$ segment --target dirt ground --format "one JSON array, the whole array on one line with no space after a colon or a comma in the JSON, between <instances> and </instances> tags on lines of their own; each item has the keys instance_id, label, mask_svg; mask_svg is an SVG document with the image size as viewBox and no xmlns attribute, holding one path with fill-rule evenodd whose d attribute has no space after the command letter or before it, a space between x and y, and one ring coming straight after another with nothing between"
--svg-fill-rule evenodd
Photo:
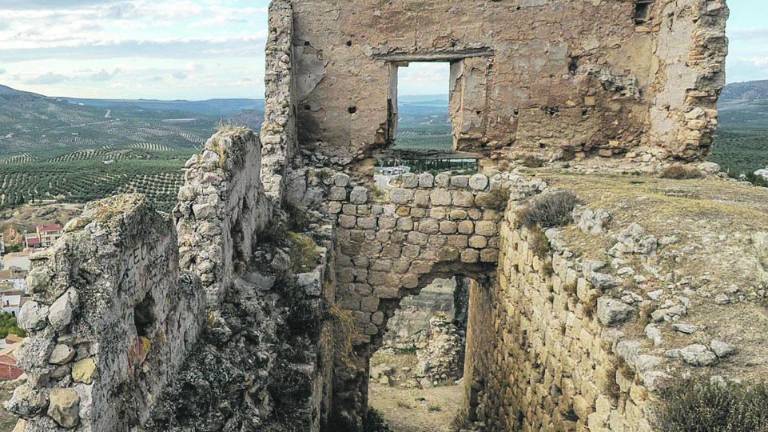
<instances>
[{"instance_id":1,"label":"dirt ground","mask_svg":"<svg viewBox=\"0 0 768 432\"><path fill-rule=\"evenodd\" d=\"M382 385L370 382L369 391L369 406L378 411L394 432L454 432L453 422L461 407L464 399L463 388L458 385L425 389L401 389Z\"/></svg>"},{"instance_id":2,"label":"dirt ground","mask_svg":"<svg viewBox=\"0 0 768 432\"><path fill-rule=\"evenodd\" d=\"M16 417L7 411L0 403L0 432L11 432L16 424ZM9 399L11 395L11 391L2 389L0 389L0 402L3 402L3 403Z\"/></svg>"}]
</instances>

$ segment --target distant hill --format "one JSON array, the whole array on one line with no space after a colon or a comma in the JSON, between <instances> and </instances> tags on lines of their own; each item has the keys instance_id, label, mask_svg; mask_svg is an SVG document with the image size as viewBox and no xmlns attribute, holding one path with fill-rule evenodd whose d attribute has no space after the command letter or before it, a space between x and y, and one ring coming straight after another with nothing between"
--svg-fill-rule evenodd
<instances>
[{"instance_id":1,"label":"distant hill","mask_svg":"<svg viewBox=\"0 0 768 432\"><path fill-rule=\"evenodd\" d=\"M768 80L728 84L723 91L718 105L719 111L719 125L714 147L710 159L718 163L726 172L735 177L745 176L752 181L758 184L766 184L753 174L756 170L768 167Z\"/></svg>"},{"instance_id":2,"label":"distant hill","mask_svg":"<svg viewBox=\"0 0 768 432\"><path fill-rule=\"evenodd\" d=\"M125 100L66 98L60 98L76 104L82 103L82 105L103 108L125 108L129 107L145 109L151 111L176 111L208 115L219 117L226 117L239 114L242 111L247 110L263 112L264 106L264 101L255 99L215 99L200 101L195 101L177 100L173 101L151 100L140 99L138 100Z\"/></svg>"},{"instance_id":3,"label":"distant hill","mask_svg":"<svg viewBox=\"0 0 768 432\"><path fill-rule=\"evenodd\" d=\"M729 103L739 101L745 101L768 100L768 80L763 80L761 81L755 81L735 83L729 84L724 88L720 98L720 102L725 103Z\"/></svg>"},{"instance_id":4,"label":"distant hill","mask_svg":"<svg viewBox=\"0 0 768 432\"><path fill-rule=\"evenodd\" d=\"M0 85L0 161L22 154L24 160L41 161L71 152L89 149L164 148L175 150L195 149L211 135L219 121L234 119L255 128L259 127L263 113L263 101L252 99L220 99L204 101L110 100L51 97L17 90Z\"/></svg>"}]
</instances>

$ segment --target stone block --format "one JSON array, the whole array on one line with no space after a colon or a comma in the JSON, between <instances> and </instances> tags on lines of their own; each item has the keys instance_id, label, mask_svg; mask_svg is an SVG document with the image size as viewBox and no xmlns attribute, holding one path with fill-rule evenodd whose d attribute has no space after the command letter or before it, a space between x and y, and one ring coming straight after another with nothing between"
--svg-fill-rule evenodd
<instances>
[{"instance_id":1,"label":"stone block","mask_svg":"<svg viewBox=\"0 0 768 432\"><path fill-rule=\"evenodd\" d=\"M442 234L452 234L456 233L458 229L458 225L456 222L450 221L441 221L439 225L439 229Z\"/></svg>"},{"instance_id":2,"label":"stone block","mask_svg":"<svg viewBox=\"0 0 768 432\"><path fill-rule=\"evenodd\" d=\"M419 179L415 174L411 173L401 174L400 179L402 187L411 189L419 186Z\"/></svg>"},{"instance_id":3,"label":"stone block","mask_svg":"<svg viewBox=\"0 0 768 432\"><path fill-rule=\"evenodd\" d=\"M438 224L437 220L431 219L425 219L421 221L420 220L418 229L420 233L429 234L435 234L439 232L440 228L439 224Z\"/></svg>"},{"instance_id":4,"label":"stone block","mask_svg":"<svg viewBox=\"0 0 768 432\"><path fill-rule=\"evenodd\" d=\"M405 217L397 219L396 225L398 230L403 231L412 231L414 227L413 219L410 217Z\"/></svg>"},{"instance_id":5,"label":"stone block","mask_svg":"<svg viewBox=\"0 0 768 432\"><path fill-rule=\"evenodd\" d=\"M339 225L343 228L345 228L350 229L355 227L357 223L357 218L354 216L343 214L339 216Z\"/></svg>"},{"instance_id":6,"label":"stone block","mask_svg":"<svg viewBox=\"0 0 768 432\"><path fill-rule=\"evenodd\" d=\"M395 188L389 191L390 197L390 202L397 204L404 204L408 203L413 198L414 192L413 190L399 188Z\"/></svg>"},{"instance_id":7,"label":"stone block","mask_svg":"<svg viewBox=\"0 0 768 432\"><path fill-rule=\"evenodd\" d=\"M350 177L346 174L342 173L336 173L332 178L333 184L336 186L340 187L344 187L348 186L350 181Z\"/></svg>"},{"instance_id":8,"label":"stone block","mask_svg":"<svg viewBox=\"0 0 768 432\"><path fill-rule=\"evenodd\" d=\"M376 312L378 308L380 300L379 297L373 296L367 296L369 297L362 298L360 304L361 310L369 312Z\"/></svg>"},{"instance_id":9,"label":"stone block","mask_svg":"<svg viewBox=\"0 0 768 432\"><path fill-rule=\"evenodd\" d=\"M365 187L357 186L352 189L350 196L350 202L354 204L365 204L368 200L368 191Z\"/></svg>"},{"instance_id":10,"label":"stone block","mask_svg":"<svg viewBox=\"0 0 768 432\"><path fill-rule=\"evenodd\" d=\"M459 191L451 191L452 197L452 205L460 207L472 207L474 204L474 196L471 192L467 191L463 191L459 190Z\"/></svg>"},{"instance_id":11,"label":"stone block","mask_svg":"<svg viewBox=\"0 0 768 432\"><path fill-rule=\"evenodd\" d=\"M460 249L464 249L468 247L468 235L448 235L447 238L446 244L456 247Z\"/></svg>"},{"instance_id":12,"label":"stone block","mask_svg":"<svg viewBox=\"0 0 768 432\"><path fill-rule=\"evenodd\" d=\"M461 262L466 263L477 263L480 258L480 251L472 249L466 249L461 252Z\"/></svg>"},{"instance_id":13,"label":"stone block","mask_svg":"<svg viewBox=\"0 0 768 432\"><path fill-rule=\"evenodd\" d=\"M460 188L464 188L468 187L469 183L469 176L465 175L458 175L456 176L452 176L450 180L450 185L453 187Z\"/></svg>"},{"instance_id":14,"label":"stone block","mask_svg":"<svg viewBox=\"0 0 768 432\"><path fill-rule=\"evenodd\" d=\"M447 211L445 207L432 207L429 212L429 215L431 218L440 220L445 219L448 215L447 216Z\"/></svg>"},{"instance_id":15,"label":"stone block","mask_svg":"<svg viewBox=\"0 0 768 432\"><path fill-rule=\"evenodd\" d=\"M475 223L475 232L476 234L488 237L495 236L498 232L497 228L497 224L495 222L487 221L479 221Z\"/></svg>"},{"instance_id":16,"label":"stone block","mask_svg":"<svg viewBox=\"0 0 768 432\"><path fill-rule=\"evenodd\" d=\"M461 221L458 225L458 232L462 234L473 234L475 230L475 228L474 223L470 221L464 220L465 221Z\"/></svg>"},{"instance_id":17,"label":"stone block","mask_svg":"<svg viewBox=\"0 0 768 432\"><path fill-rule=\"evenodd\" d=\"M430 193L431 204L434 206L444 206L451 205L452 201L451 192L445 189L435 189Z\"/></svg>"},{"instance_id":18,"label":"stone block","mask_svg":"<svg viewBox=\"0 0 768 432\"><path fill-rule=\"evenodd\" d=\"M420 246L414 245L404 245L402 248L402 256L412 258L418 257L419 255L420 250Z\"/></svg>"},{"instance_id":19,"label":"stone block","mask_svg":"<svg viewBox=\"0 0 768 432\"><path fill-rule=\"evenodd\" d=\"M474 235L469 238L468 243L470 247L477 249L481 249L485 248L488 244L488 240L486 237L478 235Z\"/></svg>"},{"instance_id":20,"label":"stone block","mask_svg":"<svg viewBox=\"0 0 768 432\"><path fill-rule=\"evenodd\" d=\"M335 186L330 188L329 195L328 199L332 201L347 201L347 189L344 187Z\"/></svg>"},{"instance_id":21,"label":"stone block","mask_svg":"<svg viewBox=\"0 0 768 432\"><path fill-rule=\"evenodd\" d=\"M419 187L425 188L429 188L433 187L434 183L434 176L430 173L423 173L418 176L419 183Z\"/></svg>"},{"instance_id":22,"label":"stone block","mask_svg":"<svg viewBox=\"0 0 768 432\"><path fill-rule=\"evenodd\" d=\"M482 174L475 174L469 178L468 184L470 188L474 190L481 191L485 190L489 186L489 181L488 177Z\"/></svg>"},{"instance_id":23,"label":"stone block","mask_svg":"<svg viewBox=\"0 0 768 432\"><path fill-rule=\"evenodd\" d=\"M430 206L430 191L426 190L418 190L414 192L413 205L421 208L426 208Z\"/></svg>"},{"instance_id":24,"label":"stone block","mask_svg":"<svg viewBox=\"0 0 768 432\"><path fill-rule=\"evenodd\" d=\"M481 251L481 261L487 263L492 263L497 262L498 258L499 251L496 249L486 248Z\"/></svg>"},{"instance_id":25,"label":"stone block","mask_svg":"<svg viewBox=\"0 0 768 432\"><path fill-rule=\"evenodd\" d=\"M357 220L357 225L359 228L366 229L376 229L377 225L377 221L376 217L359 217Z\"/></svg>"},{"instance_id":26,"label":"stone block","mask_svg":"<svg viewBox=\"0 0 768 432\"><path fill-rule=\"evenodd\" d=\"M450 186L450 182L451 178L450 174L444 173L440 173L435 176L435 184L437 187L444 188Z\"/></svg>"},{"instance_id":27,"label":"stone block","mask_svg":"<svg viewBox=\"0 0 768 432\"><path fill-rule=\"evenodd\" d=\"M390 230L395 228L398 220L392 217L385 216L383 216L379 218L379 228L382 230Z\"/></svg>"},{"instance_id":28,"label":"stone block","mask_svg":"<svg viewBox=\"0 0 768 432\"><path fill-rule=\"evenodd\" d=\"M73 428L79 424L80 397L74 389L64 388L55 388L51 390L49 397L49 404L47 412L48 416L52 418L58 425L67 429Z\"/></svg>"},{"instance_id":29,"label":"stone block","mask_svg":"<svg viewBox=\"0 0 768 432\"><path fill-rule=\"evenodd\" d=\"M450 211L449 218L452 220L463 220L468 218L468 214L466 210L460 209L453 209Z\"/></svg>"},{"instance_id":30,"label":"stone block","mask_svg":"<svg viewBox=\"0 0 768 432\"><path fill-rule=\"evenodd\" d=\"M412 231L408 233L407 238L408 243L415 245L423 246L428 243L429 235L419 232Z\"/></svg>"}]
</instances>

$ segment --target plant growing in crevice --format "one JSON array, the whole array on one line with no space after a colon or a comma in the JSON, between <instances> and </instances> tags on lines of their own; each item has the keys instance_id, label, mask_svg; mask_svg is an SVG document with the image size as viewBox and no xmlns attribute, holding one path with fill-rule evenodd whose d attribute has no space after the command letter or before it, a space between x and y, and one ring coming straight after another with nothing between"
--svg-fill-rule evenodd
<instances>
[{"instance_id":1,"label":"plant growing in crevice","mask_svg":"<svg viewBox=\"0 0 768 432\"><path fill-rule=\"evenodd\" d=\"M305 273L314 270L320 263L320 253L318 250L318 246L310 236L303 234L288 231L287 236L289 244L291 260L294 273Z\"/></svg>"},{"instance_id":2,"label":"plant growing in crevice","mask_svg":"<svg viewBox=\"0 0 768 432\"><path fill-rule=\"evenodd\" d=\"M353 343L358 331L352 312L343 309L336 304L334 304L329 307L328 314L333 323L334 329L333 341L334 351L344 365L352 366L356 358Z\"/></svg>"},{"instance_id":3,"label":"plant growing in crevice","mask_svg":"<svg viewBox=\"0 0 768 432\"><path fill-rule=\"evenodd\" d=\"M500 186L493 188L489 191L484 203L483 203L486 208L493 209L499 211L505 210L509 201L510 193L510 186Z\"/></svg>"}]
</instances>

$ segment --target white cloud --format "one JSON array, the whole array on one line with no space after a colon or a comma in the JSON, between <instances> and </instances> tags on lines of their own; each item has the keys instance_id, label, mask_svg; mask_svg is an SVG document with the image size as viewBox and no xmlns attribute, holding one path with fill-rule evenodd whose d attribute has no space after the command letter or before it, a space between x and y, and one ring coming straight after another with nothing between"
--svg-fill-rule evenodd
<instances>
[{"instance_id":1,"label":"white cloud","mask_svg":"<svg viewBox=\"0 0 768 432\"><path fill-rule=\"evenodd\" d=\"M64 75L51 72L46 73L26 80L25 83L29 84L38 85L44 85L55 84L70 80L71 78Z\"/></svg>"}]
</instances>

